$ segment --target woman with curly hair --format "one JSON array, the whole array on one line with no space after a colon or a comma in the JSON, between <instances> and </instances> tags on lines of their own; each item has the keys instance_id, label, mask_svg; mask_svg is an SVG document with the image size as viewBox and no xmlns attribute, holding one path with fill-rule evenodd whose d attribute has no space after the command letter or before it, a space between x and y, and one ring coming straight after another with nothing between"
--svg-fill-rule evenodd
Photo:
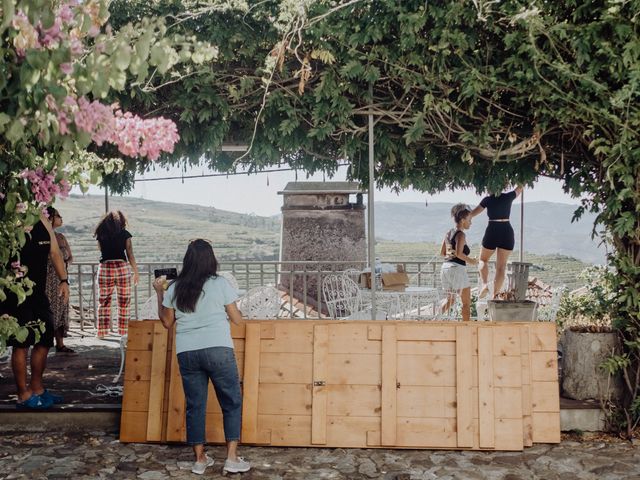
<instances>
[{"instance_id":1,"label":"woman with curly hair","mask_svg":"<svg viewBox=\"0 0 640 480\"><path fill-rule=\"evenodd\" d=\"M462 318L464 322L470 320L470 306L471 302L470 283L467 271L467 264L477 265L477 259L470 256L470 249L467 244L465 231L471 227L471 208L464 204L457 204L452 207L451 213L455 226L446 233L441 248L441 255L445 257L441 270L441 279L443 288L446 292L446 296L441 305L441 311L444 315L455 303L456 296L460 295L462 303Z\"/></svg>"},{"instance_id":2,"label":"woman with curly hair","mask_svg":"<svg viewBox=\"0 0 640 480\"><path fill-rule=\"evenodd\" d=\"M111 325L111 304L114 288L117 294L118 310L118 330L120 335L127 334L130 313L131 291L131 278L133 270L133 283L137 285L139 277L136 261L133 253L132 236L126 229L127 221L122 211L113 211L106 214L97 225L94 235L98 242L101 253L98 275L99 297L97 337L102 338L109 333Z\"/></svg>"}]
</instances>

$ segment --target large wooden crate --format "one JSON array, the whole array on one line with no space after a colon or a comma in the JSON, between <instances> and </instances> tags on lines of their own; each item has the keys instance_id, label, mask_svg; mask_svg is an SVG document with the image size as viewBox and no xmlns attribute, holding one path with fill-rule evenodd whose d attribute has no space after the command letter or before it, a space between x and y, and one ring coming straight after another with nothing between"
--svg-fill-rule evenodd
<instances>
[{"instance_id":1,"label":"large wooden crate","mask_svg":"<svg viewBox=\"0 0 640 480\"><path fill-rule=\"evenodd\" d=\"M257 320L232 329L239 371L243 384L242 443L287 446L362 447L520 450L535 443L555 443L560 441L560 430L555 325L547 323L513 323L289 321ZM131 322L125 370L125 381L120 440L124 442L179 442L185 440L185 402L172 338L158 321ZM210 385L207 413L207 442L224 442L221 411Z\"/></svg>"}]
</instances>

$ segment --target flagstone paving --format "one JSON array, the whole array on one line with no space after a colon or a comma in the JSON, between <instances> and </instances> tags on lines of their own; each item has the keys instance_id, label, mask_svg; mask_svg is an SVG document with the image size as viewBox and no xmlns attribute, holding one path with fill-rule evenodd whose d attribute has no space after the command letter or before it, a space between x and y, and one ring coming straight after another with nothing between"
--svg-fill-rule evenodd
<instances>
[{"instance_id":1,"label":"flagstone paving","mask_svg":"<svg viewBox=\"0 0 640 480\"><path fill-rule=\"evenodd\" d=\"M242 447L241 452L254 466L251 472L229 476L237 480L266 479L270 480L321 479L376 479L395 480L458 479L465 480L486 479L499 480L640 479L640 448L628 442L566 441L558 445L537 445L522 452L470 452L425 450L339 449ZM121 444L114 435L102 432L41 434L16 432L3 434L0 440L0 480L19 479L37 480L42 479L141 479L146 480L220 478L225 449L219 446L208 447L209 453L217 462L201 478L191 473L192 455L188 446L178 445Z\"/></svg>"}]
</instances>

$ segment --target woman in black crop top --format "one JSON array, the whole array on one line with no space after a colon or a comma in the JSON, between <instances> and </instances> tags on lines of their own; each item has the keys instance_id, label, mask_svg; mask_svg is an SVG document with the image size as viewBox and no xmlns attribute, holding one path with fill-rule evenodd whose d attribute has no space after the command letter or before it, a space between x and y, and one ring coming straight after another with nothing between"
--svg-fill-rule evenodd
<instances>
[{"instance_id":1,"label":"woman in black crop top","mask_svg":"<svg viewBox=\"0 0 640 480\"><path fill-rule=\"evenodd\" d=\"M481 285L479 297L483 297L489 292L488 273L488 263L497 249L496 264L496 269L493 287L493 293L494 299L500 291L504 282L507 261L515 245L515 235L509 220L512 203L521 193L523 188L518 186L511 192L487 196L483 198L479 205L472 210L471 215L473 217L481 213L486 209L489 218L489 222L482 241L482 247L480 257L480 270Z\"/></svg>"},{"instance_id":2,"label":"woman in black crop top","mask_svg":"<svg viewBox=\"0 0 640 480\"><path fill-rule=\"evenodd\" d=\"M451 213L456 226L446 234L441 247L441 255L445 257L441 270L441 277L443 288L446 292L446 296L441 305L441 310L443 314L449 311L456 299L456 295L460 295L462 303L462 318L464 322L470 320L470 306L471 302L470 285L467 270L467 263L473 265L477 264L477 259L469 256L470 249L466 242L466 236L463 230L468 230L471 225L471 208L464 204L457 204L452 208Z\"/></svg>"},{"instance_id":3,"label":"woman in black crop top","mask_svg":"<svg viewBox=\"0 0 640 480\"><path fill-rule=\"evenodd\" d=\"M94 235L98 242L101 253L98 275L99 297L97 337L101 338L107 335L111 328L111 302L114 289L116 290L118 306L118 328L120 336L127 334L130 313L131 291L131 278L133 270L133 282L137 285L139 275L136 261L133 253L132 236L126 229L127 220L121 211L112 211L103 217L96 228Z\"/></svg>"}]
</instances>

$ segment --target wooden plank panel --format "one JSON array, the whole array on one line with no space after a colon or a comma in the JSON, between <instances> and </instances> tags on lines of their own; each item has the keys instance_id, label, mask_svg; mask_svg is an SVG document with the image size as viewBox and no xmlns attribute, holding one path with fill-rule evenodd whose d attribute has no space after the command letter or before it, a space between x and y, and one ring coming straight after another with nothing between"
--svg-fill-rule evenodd
<instances>
[{"instance_id":1,"label":"wooden plank panel","mask_svg":"<svg viewBox=\"0 0 640 480\"><path fill-rule=\"evenodd\" d=\"M126 381L124 382L122 410L124 416L124 412L147 412L149 405L148 403L149 399L149 381Z\"/></svg>"},{"instance_id":2,"label":"wooden plank panel","mask_svg":"<svg viewBox=\"0 0 640 480\"><path fill-rule=\"evenodd\" d=\"M230 324L230 331L232 338L232 339L241 338L245 338L245 331L247 322L244 322L238 325L237 325L232 322Z\"/></svg>"},{"instance_id":3,"label":"wooden plank panel","mask_svg":"<svg viewBox=\"0 0 640 480\"><path fill-rule=\"evenodd\" d=\"M473 386L472 379L472 333L471 329L465 326L456 327L456 395L457 403L456 407L457 417L457 447L470 448L473 446L474 434L472 412L473 414L471 390Z\"/></svg>"},{"instance_id":4,"label":"wooden plank panel","mask_svg":"<svg viewBox=\"0 0 640 480\"><path fill-rule=\"evenodd\" d=\"M243 353L245 349L245 342L244 338L240 338L242 339L233 339L234 351L237 352Z\"/></svg>"},{"instance_id":5,"label":"wooden plank panel","mask_svg":"<svg viewBox=\"0 0 640 480\"><path fill-rule=\"evenodd\" d=\"M260 324L256 323L251 323L246 325L245 332L245 351L244 368L242 422L242 432L241 437L244 443L257 443L258 439L258 404L259 384L261 371L260 338Z\"/></svg>"},{"instance_id":6,"label":"wooden plank panel","mask_svg":"<svg viewBox=\"0 0 640 480\"><path fill-rule=\"evenodd\" d=\"M455 341L455 336L456 334L454 326L448 326L433 324L422 324L417 322L410 324L398 324L397 329L397 339L400 341L419 341L423 340L440 341ZM428 329L424 327L428 325Z\"/></svg>"},{"instance_id":7,"label":"wooden plank panel","mask_svg":"<svg viewBox=\"0 0 640 480\"><path fill-rule=\"evenodd\" d=\"M559 387L557 382L536 382L532 394L532 408L533 412L560 412L559 397Z\"/></svg>"},{"instance_id":8,"label":"wooden plank panel","mask_svg":"<svg viewBox=\"0 0 640 480\"><path fill-rule=\"evenodd\" d=\"M313 375L312 398L312 420L311 443L315 445L323 445L327 443L327 391L326 386L328 382L328 360L330 345L330 331L328 325L315 325L314 330L313 349Z\"/></svg>"},{"instance_id":9,"label":"wooden plank panel","mask_svg":"<svg viewBox=\"0 0 640 480\"><path fill-rule=\"evenodd\" d=\"M166 441L184 441L186 437L185 415L186 405L181 376L180 377L177 355L171 353L170 358L170 370L169 368L170 381L168 397L168 409L165 432L166 437ZM175 347L175 327L170 330L171 341L168 343Z\"/></svg>"},{"instance_id":10,"label":"wooden plank panel","mask_svg":"<svg viewBox=\"0 0 640 480\"><path fill-rule=\"evenodd\" d=\"M398 439L398 445L408 447L443 448L454 448L457 446L456 421L454 418L410 418L398 417L397 435Z\"/></svg>"},{"instance_id":11,"label":"wooden plank panel","mask_svg":"<svg viewBox=\"0 0 640 480\"><path fill-rule=\"evenodd\" d=\"M524 436L522 418L518 418L516 419L497 419L495 425L495 449L509 451L519 451L523 450L523 440Z\"/></svg>"},{"instance_id":12,"label":"wooden plank panel","mask_svg":"<svg viewBox=\"0 0 640 480\"><path fill-rule=\"evenodd\" d=\"M154 325L158 321L150 321L147 320L143 321L132 321L129 323L127 339L127 351L139 350L147 351L151 351L152 348Z\"/></svg>"},{"instance_id":13,"label":"wooden plank panel","mask_svg":"<svg viewBox=\"0 0 640 480\"><path fill-rule=\"evenodd\" d=\"M532 392L530 362L530 331L528 326L520 328L521 340L521 355L522 377L522 409L523 431L523 442L524 446L533 446L533 440L532 407Z\"/></svg>"},{"instance_id":14,"label":"wooden plank panel","mask_svg":"<svg viewBox=\"0 0 640 480\"><path fill-rule=\"evenodd\" d=\"M367 327L368 333L367 338L370 340L376 340L381 341L382 339L382 330L381 326L377 325L368 325Z\"/></svg>"},{"instance_id":15,"label":"wooden plank panel","mask_svg":"<svg viewBox=\"0 0 640 480\"><path fill-rule=\"evenodd\" d=\"M275 334L272 338L262 339L260 348L263 353L307 353L311 354L313 351L313 336L314 326L312 322L284 323L276 322L272 325L275 329Z\"/></svg>"},{"instance_id":16,"label":"wooden plank panel","mask_svg":"<svg viewBox=\"0 0 640 480\"><path fill-rule=\"evenodd\" d=\"M332 324L330 330L329 354L336 354L353 353L355 352L365 354L375 354L379 355L381 351L381 342L377 340L369 340L369 326L366 324L348 323L346 324Z\"/></svg>"},{"instance_id":17,"label":"wooden plank panel","mask_svg":"<svg viewBox=\"0 0 640 480\"><path fill-rule=\"evenodd\" d=\"M120 442L125 443L142 443L147 442L146 434L147 430L147 416L146 412L134 412L131 411L127 412L122 412L120 431Z\"/></svg>"},{"instance_id":18,"label":"wooden plank panel","mask_svg":"<svg viewBox=\"0 0 640 480\"><path fill-rule=\"evenodd\" d=\"M398 354L403 355L446 355L451 356L456 355L456 343L447 341L402 341L398 343Z\"/></svg>"},{"instance_id":19,"label":"wooden plank panel","mask_svg":"<svg viewBox=\"0 0 640 480\"><path fill-rule=\"evenodd\" d=\"M560 443L560 412L536 412L534 411L532 415L533 419L533 441L536 443Z\"/></svg>"},{"instance_id":20,"label":"wooden plank panel","mask_svg":"<svg viewBox=\"0 0 640 480\"><path fill-rule=\"evenodd\" d=\"M261 339L275 339L276 335L276 327L275 323L271 322L260 322L261 331L260 335Z\"/></svg>"},{"instance_id":21,"label":"wooden plank panel","mask_svg":"<svg viewBox=\"0 0 640 480\"><path fill-rule=\"evenodd\" d=\"M272 384L260 383L259 390L259 395L260 401L258 405L258 415L310 415L312 411L312 389L311 384Z\"/></svg>"},{"instance_id":22,"label":"wooden plank panel","mask_svg":"<svg viewBox=\"0 0 640 480\"><path fill-rule=\"evenodd\" d=\"M493 329L490 327L480 327L478 330L478 373L479 405L479 444L481 448L495 448L495 440L494 391L493 338Z\"/></svg>"},{"instance_id":23,"label":"wooden plank panel","mask_svg":"<svg viewBox=\"0 0 640 480\"><path fill-rule=\"evenodd\" d=\"M493 361L494 382L494 386L499 387L516 387L521 388L522 382L522 373L521 358L520 356L514 357L494 356Z\"/></svg>"},{"instance_id":24,"label":"wooden plank panel","mask_svg":"<svg viewBox=\"0 0 640 480\"><path fill-rule=\"evenodd\" d=\"M221 412L214 413L207 411L206 416L206 420L205 437L207 443L219 443L217 444L225 443L225 440L223 424L223 417Z\"/></svg>"},{"instance_id":25,"label":"wooden plank panel","mask_svg":"<svg viewBox=\"0 0 640 480\"><path fill-rule=\"evenodd\" d=\"M327 444L337 447L349 448L362 446L367 444L369 432L379 430L379 419L375 417L343 417L328 417L327 436Z\"/></svg>"},{"instance_id":26,"label":"wooden plank panel","mask_svg":"<svg viewBox=\"0 0 640 480\"><path fill-rule=\"evenodd\" d=\"M327 415L332 416L359 416L357 417L371 416L380 417L381 411L381 400L380 387L371 385L327 385L328 397L328 404Z\"/></svg>"},{"instance_id":27,"label":"wooden plank panel","mask_svg":"<svg viewBox=\"0 0 640 480\"><path fill-rule=\"evenodd\" d=\"M534 322L528 324L530 331L530 345L532 351L548 351L557 352L557 340L556 327L555 323L547 322Z\"/></svg>"},{"instance_id":28,"label":"wooden plank panel","mask_svg":"<svg viewBox=\"0 0 640 480\"><path fill-rule=\"evenodd\" d=\"M554 381L557 382L558 369L557 368L557 350L544 352L533 351L531 354L531 373L532 383L543 381L544 382L550 382Z\"/></svg>"},{"instance_id":29,"label":"wooden plank panel","mask_svg":"<svg viewBox=\"0 0 640 480\"><path fill-rule=\"evenodd\" d=\"M495 413L495 419L522 419L522 405L523 401L522 396L522 389L518 387L496 387L494 389Z\"/></svg>"},{"instance_id":30,"label":"wooden plank panel","mask_svg":"<svg viewBox=\"0 0 640 480\"><path fill-rule=\"evenodd\" d=\"M413 386L401 386L397 393L397 417L447 418L457 418L457 408L456 387Z\"/></svg>"},{"instance_id":31,"label":"wooden plank panel","mask_svg":"<svg viewBox=\"0 0 640 480\"><path fill-rule=\"evenodd\" d=\"M244 351L241 352L235 352L236 362L237 365L239 378L242 383L244 376Z\"/></svg>"},{"instance_id":32,"label":"wooden plank panel","mask_svg":"<svg viewBox=\"0 0 640 480\"><path fill-rule=\"evenodd\" d=\"M381 377L380 355L370 354L329 354L328 381L326 383L344 385L348 384L371 385L379 385Z\"/></svg>"},{"instance_id":33,"label":"wooden plank panel","mask_svg":"<svg viewBox=\"0 0 640 480\"><path fill-rule=\"evenodd\" d=\"M380 432L379 430L375 430L373 431L367 431L367 446L370 447L376 447L381 446L381 437Z\"/></svg>"},{"instance_id":34,"label":"wooden plank panel","mask_svg":"<svg viewBox=\"0 0 640 480\"><path fill-rule=\"evenodd\" d=\"M398 380L402 386L407 385L450 386L455 386L456 356L434 355L422 355L418 356L404 355L398 355Z\"/></svg>"},{"instance_id":35,"label":"wooden plank panel","mask_svg":"<svg viewBox=\"0 0 640 480\"><path fill-rule=\"evenodd\" d=\"M167 329L159 322L154 323L153 346L151 356L151 375L149 387L149 404L147 426L147 437L148 441L160 441L162 436L163 422L162 414L164 397L165 381L165 374L167 362L167 346L168 334Z\"/></svg>"},{"instance_id":36,"label":"wooden plank panel","mask_svg":"<svg viewBox=\"0 0 640 480\"><path fill-rule=\"evenodd\" d=\"M291 383L308 384L312 383L313 371L313 357L311 353L263 353L260 357L260 381L266 383L283 383L287 384ZM245 376L246 373L247 351L245 354Z\"/></svg>"},{"instance_id":37,"label":"wooden plank panel","mask_svg":"<svg viewBox=\"0 0 640 480\"><path fill-rule=\"evenodd\" d=\"M345 322L255 321L236 331L234 336L239 372L247 374L244 386L256 371L255 358L251 360L251 352L258 358L255 396L245 394L245 403L255 403L255 416L245 416L254 426L253 437L243 434L243 442L298 446L313 446L312 427L314 365L312 333L315 327L328 328L328 338L336 340L335 354L327 353L328 382L337 382L323 387L326 403L325 446L337 447L395 446L383 440L383 385L391 385L392 362L387 362L389 338L382 328L395 328L396 378L401 384L395 391L396 445L406 447L519 449L534 442L559 442L559 412L556 371L555 330L554 326L536 324L466 325L429 322ZM149 346L149 327L160 323L151 321L140 327L141 336L135 337L136 326L130 330L130 340L138 349L130 348L127 357L123 403L123 441L148 441L147 430L157 439L157 425L149 425L148 419L162 418L161 441L184 441L184 397L171 335L166 348L172 352L166 359L165 381L156 382L154 398L167 398L158 416L148 410L151 379L160 377L156 362L161 350ZM211 388L207 413L207 441L223 442L221 412ZM251 345L251 324L259 328L258 340ZM473 434L464 439L463 422ZM482 426L492 418L492 431ZM538 350L530 356L528 342ZM468 381L470 367L471 388L463 387ZM470 402L471 410L463 407L464 401ZM316 360L316 372L324 365ZM334 348L329 340L327 352Z\"/></svg>"},{"instance_id":38,"label":"wooden plank panel","mask_svg":"<svg viewBox=\"0 0 640 480\"><path fill-rule=\"evenodd\" d=\"M304 416L298 415L259 415L258 419L259 429L271 432L270 444L274 446L311 446L311 415Z\"/></svg>"},{"instance_id":39,"label":"wooden plank panel","mask_svg":"<svg viewBox=\"0 0 640 480\"><path fill-rule=\"evenodd\" d=\"M494 334L494 356L521 356L521 335L520 333L523 326L519 324L520 325L502 325L495 327Z\"/></svg>"},{"instance_id":40,"label":"wooden plank panel","mask_svg":"<svg viewBox=\"0 0 640 480\"><path fill-rule=\"evenodd\" d=\"M133 350L127 352L125 358L125 368L124 377L125 381L150 381L151 373L151 363L152 355L150 350Z\"/></svg>"},{"instance_id":41,"label":"wooden plank panel","mask_svg":"<svg viewBox=\"0 0 640 480\"><path fill-rule=\"evenodd\" d=\"M396 445L397 405L397 349L396 328L394 325L384 325L382 333L381 378L381 417L380 421L381 439L382 446L392 446Z\"/></svg>"}]
</instances>

